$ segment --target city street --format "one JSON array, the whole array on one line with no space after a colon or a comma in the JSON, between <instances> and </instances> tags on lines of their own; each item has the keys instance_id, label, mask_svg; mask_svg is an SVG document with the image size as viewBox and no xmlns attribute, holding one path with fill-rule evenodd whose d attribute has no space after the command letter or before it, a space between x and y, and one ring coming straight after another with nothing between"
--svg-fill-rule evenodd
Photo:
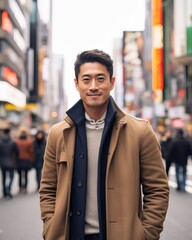
<instances>
[{"instance_id":1,"label":"city street","mask_svg":"<svg viewBox=\"0 0 192 240\"><path fill-rule=\"evenodd\" d=\"M0 240L43 240L43 223L41 219L39 190L42 168L46 157L45 180L49 190L41 190L51 198L54 193L55 179L58 175L56 204L50 230L52 240L58 240L59 232L68 229L79 238L83 238L85 224L85 234L94 233L99 224L100 237L108 231L108 237L117 240L139 240L139 235L142 231L142 226L137 217L140 213L142 193L137 192L143 188L145 193L143 210L148 214L143 214L142 222L146 229L152 227L151 236L142 237L157 240L192 240L192 53L192 0L135 0L103 1L99 0L94 3L88 0L80 1L46 0L0 0ZM170 193L168 209L161 236L157 239L154 229L159 229L158 218L164 219L163 204L167 207L168 197L168 185L169 180ZM179 185L179 164L185 164L190 157L188 166L182 170L186 183ZM167 180L159 164L161 154L165 170L168 170L168 164L172 161ZM70 222L62 225L59 220L68 218ZM5 184L9 174L12 184ZM46 196L44 205L50 210ZM30 169L27 180L26 175L26 169ZM106 229L102 224L107 218Z\"/></svg>"},{"instance_id":2,"label":"city street","mask_svg":"<svg viewBox=\"0 0 192 240\"><path fill-rule=\"evenodd\" d=\"M16 173L14 184L14 199L3 199L1 192L0 199L0 240L41 240L42 224L40 217L39 202L39 196L36 190L36 186L34 182L35 177L34 174L34 170L31 170L30 174L28 194L18 194L18 189L17 185L18 177ZM171 191L169 208L166 220L164 226L164 230L161 236L161 240L192 240L192 230L191 226L192 212L192 166L190 165L188 169L188 178L186 192L177 192L175 189L176 185L174 180L175 176L174 168L171 166L170 177L170 182L169 180ZM2 189L0 188L0 189L2 193Z\"/></svg>"},{"instance_id":3,"label":"city street","mask_svg":"<svg viewBox=\"0 0 192 240\"><path fill-rule=\"evenodd\" d=\"M42 223L40 217L39 200L39 196L36 190L35 177L35 173L32 169L29 174L29 179L28 194L18 194L18 176L15 172L15 178L13 188L13 199L7 199L2 198L2 190L0 185L0 240L38 240L42 239L41 235L42 231ZM1 181L1 175L0 178Z\"/></svg>"}]
</instances>

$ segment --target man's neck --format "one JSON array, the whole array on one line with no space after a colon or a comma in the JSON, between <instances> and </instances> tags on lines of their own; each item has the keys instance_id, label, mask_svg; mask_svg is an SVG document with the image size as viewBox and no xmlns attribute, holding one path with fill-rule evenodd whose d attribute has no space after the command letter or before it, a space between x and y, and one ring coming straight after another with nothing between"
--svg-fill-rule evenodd
<instances>
[{"instance_id":1,"label":"man's neck","mask_svg":"<svg viewBox=\"0 0 192 240\"><path fill-rule=\"evenodd\" d=\"M91 119L95 120L96 121L100 119L107 110L108 102L108 100L106 103L101 106L95 107L90 107L84 104L85 110Z\"/></svg>"},{"instance_id":2,"label":"man's neck","mask_svg":"<svg viewBox=\"0 0 192 240\"><path fill-rule=\"evenodd\" d=\"M92 110L88 109L85 109L85 110L91 119L95 120L96 121L100 119L106 111L108 109L104 108L106 109L97 108L99 109L90 109Z\"/></svg>"}]
</instances>

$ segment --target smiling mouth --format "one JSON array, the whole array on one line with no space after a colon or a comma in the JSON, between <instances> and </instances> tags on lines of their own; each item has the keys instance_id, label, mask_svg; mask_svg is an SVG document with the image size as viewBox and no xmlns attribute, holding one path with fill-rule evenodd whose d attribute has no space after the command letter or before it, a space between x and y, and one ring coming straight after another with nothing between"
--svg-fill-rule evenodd
<instances>
[{"instance_id":1,"label":"smiling mouth","mask_svg":"<svg viewBox=\"0 0 192 240\"><path fill-rule=\"evenodd\" d=\"M86 95L91 96L101 96L101 93L89 93Z\"/></svg>"}]
</instances>

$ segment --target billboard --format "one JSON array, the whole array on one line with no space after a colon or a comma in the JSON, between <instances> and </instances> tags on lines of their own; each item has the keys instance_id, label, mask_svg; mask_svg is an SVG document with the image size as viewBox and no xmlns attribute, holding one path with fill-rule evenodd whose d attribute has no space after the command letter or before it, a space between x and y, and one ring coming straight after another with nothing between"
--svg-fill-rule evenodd
<instances>
[{"instance_id":1,"label":"billboard","mask_svg":"<svg viewBox=\"0 0 192 240\"><path fill-rule=\"evenodd\" d=\"M152 88L155 93L155 95L160 95L162 96L162 91L164 88L164 77L163 56L163 15L162 0L152 0ZM162 101L162 97L161 97L160 102Z\"/></svg>"},{"instance_id":2,"label":"billboard","mask_svg":"<svg viewBox=\"0 0 192 240\"><path fill-rule=\"evenodd\" d=\"M142 105L142 96L145 89L145 82L143 76L143 32L141 31L125 31L123 35L123 65L124 93L124 105L125 109L135 115L139 115L138 114Z\"/></svg>"}]
</instances>

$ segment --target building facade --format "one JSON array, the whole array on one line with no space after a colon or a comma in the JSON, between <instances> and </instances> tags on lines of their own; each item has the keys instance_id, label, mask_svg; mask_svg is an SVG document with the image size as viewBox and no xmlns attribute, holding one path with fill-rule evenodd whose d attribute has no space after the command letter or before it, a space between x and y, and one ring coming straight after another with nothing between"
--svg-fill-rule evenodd
<instances>
[{"instance_id":1,"label":"building facade","mask_svg":"<svg viewBox=\"0 0 192 240\"><path fill-rule=\"evenodd\" d=\"M24 107L26 104L28 93L28 84L26 76L26 53L29 46L29 30L31 5L31 1L27 0L0 0L0 119L6 119L14 123L17 123L21 120L19 112L11 111L12 112L7 111L6 104L20 108Z\"/></svg>"}]
</instances>

